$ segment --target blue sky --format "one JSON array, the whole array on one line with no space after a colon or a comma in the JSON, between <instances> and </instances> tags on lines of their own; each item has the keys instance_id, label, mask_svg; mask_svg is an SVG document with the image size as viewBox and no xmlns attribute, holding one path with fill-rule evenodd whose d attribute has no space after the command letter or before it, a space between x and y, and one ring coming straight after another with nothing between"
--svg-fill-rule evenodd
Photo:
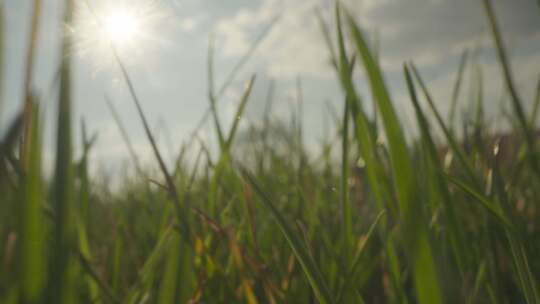
<instances>
[{"instance_id":1,"label":"blue sky","mask_svg":"<svg viewBox=\"0 0 540 304\"><path fill-rule=\"evenodd\" d=\"M250 75L255 72L258 78L246 119L256 122L262 111L265 95L271 79L277 83L275 110L276 117L288 118L295 101L295 84L297 77L302 80L305 103L305 126L308 131L308 141L313 144L322 136L322 123L326 110L325 103L329 102L339 109L343 100L328 61L329 57L313 12L314 7L321 7L331 22L332 0L136 0L129 5L147 5L151 1L157 15L148 26L146 38L121 51L120 56L127 65L152 126L160 136L163 149L176 151L208 107L206 55L210 33L216 36L216 78L218 86L265 27L277 16L281 18L219 103L220 114L225 123L230 122L238 98ZM495 63L481 0L350 0L345 1L360 23L370 33L378 32L381 48L381 63L404 124L408 126L410 107L405 93L401 69L403 61L414 60L425 76L442 111L446 111L460 53L466 48L477 48L486 84L486 107L491 114L498 113L501 90L499 67ZM76 51L72 54L75 65L74 83L75 124L84 116L89 130L100 133L94 156L110 170L126 159L128 155L103 98L109 95L119 110L138 153L147 160L151 159L150 149L144 137L143 131L118 70L108 56L90 51L84 52ZM536 0L494 0L495 5L510 51L518 85L525 101L531 102L540 73L540 10ZM21 106L21 99L24 57L29 31L30 0L4 0L6 41L3 102L0 118L3 126ZM36 70L33 86L41 96L48 119L52 121L55 110L53 75L58 64L61 0L43 0L44 9ZM365 80L360 72L357 80L367 101L370 95L365 88ZM461 101L464 108L469 88L465 86ZM164 138L163 125L169 130L170 144ZM202 137L213 140L213 134L203 132ZM52 135L52 124L44 131ZM49 158L54 154L50 149Z\"/></svg>"}]
</instances>

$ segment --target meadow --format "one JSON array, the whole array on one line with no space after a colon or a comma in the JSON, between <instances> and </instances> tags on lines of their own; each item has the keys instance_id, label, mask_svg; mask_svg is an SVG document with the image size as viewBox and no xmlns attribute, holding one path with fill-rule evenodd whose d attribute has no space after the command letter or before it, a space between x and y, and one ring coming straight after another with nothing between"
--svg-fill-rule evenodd
<instances>
[{"instance_id":1,"label":"meadow","mask_svg":"<svg viewBox=\"0 0 540 304\"><path fill-rule=\"evenodd\" d=\"M253 124L241 133L239 126L257 76L248 79L231 127L224 128L218 114L218 94L210 89L208 115L219 143L216 154L194 135L179 153L174 167L166 163L145 115L144 104L120 58L116 58L156 161L152 168L143 168L134 153L130 154L133 174L122 177L117 190L88 173L94 164L89 161L95 138L82 127L82 143L75 143L70 56L63 56L58 85L55 161L54 173L47 177L43 169L43 118L39 100L28 84L23 108L0 135L0 303L421 303L540 303L537 278L540 271L540 210L540 166L535 126L540 102L540 85L531 111L525 110L525 101L515 86L511 64L490 0L482 0L504 82L505 100L512 112L500 117L511 126L505 134L493 132L483 116L484 100L481 77L474 85L479 93L470 101L478 109L471 119L459 119L458 93L463 89L464 72L474 67L465 50L456 76L450 114L443 118L420 72L411 61L402 65L419 133L410 140L406 140L409 130L403 127L370 41L346 9L336 4L336 25L317 15L343 94L343 112L335 117L335 133L320 144L322 153L316 155L303 144L302 124L273 121L269 110L260 124ZM377 115L368 115L354 78L363 72L368 82ZM73 0L66 0L65 24L72 24ZM69 54L71 35L63 36L63 53ZM27 62L31 72L35 45L31 45ZM209 77L212 81L212 53L209 49ZM81 144L81 155L75 155L73 146ZM127 148L133 151L128 137L124 135ZM115 116L120 130L123 122ZM266 106L271 109L271 95ZM187 157L195 149L195 157Z\"/></svg>"}]
</instances>

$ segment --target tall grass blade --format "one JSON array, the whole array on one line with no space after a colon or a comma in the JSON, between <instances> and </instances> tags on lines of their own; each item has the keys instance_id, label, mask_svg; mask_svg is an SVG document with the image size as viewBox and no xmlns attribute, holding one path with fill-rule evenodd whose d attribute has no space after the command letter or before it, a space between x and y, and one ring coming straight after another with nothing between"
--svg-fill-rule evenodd
<instances>
[{"instance_id":1,"label":"tall grass blade","mask_svg":"<svg viewBox=\"0 0 540 304\"><path fill-rule=\"evenodd\" d=\"M145 133L151 145L154 155L155 156L165 180L169 196L175 208L176 214L184 234L184 237L190 240L190 231L187 218L187 213L182 209L184 209L179 197L177 189L172 177L168 170L164 160L159 150L155 139L150 129L150 127L143 110L142 106L135 89L132 81L124 65L120 59L117 52L113 49L116 61L120 68L124 79L128 87L128 89L144 127Z\"/></svg>"},{"instance_id":2,"label":"tall grass blade","mask_svg":"<svg viewBox=\"0 0 540 304\"><path fill-rule=\"evenodd\" d=\"M377 103L388 140L393 176L400 208L401 214L405 221L406 237L413 241L410 245L412 249L412 258L414 270L414 276L419 303L442 303L442 298L427 231L422 222L418 222L414 217L419 217L417 213L421 210L417 203L415 179L407 145L383 78L382 73L377 62L371 53L364 37L352 16L348 15L347 18L358 53L363 62L373 95Z\"/></svg>"},{"instance_id":3,"label":"tall grass blade","mask_svg":"<svg viewBox=\"0 0 540 304\"><path fill-rule=\"evenodd\" d=\"M56 160L54 183L54 226L52 256L52 260L49 273L47 303L75 303L75 284L74 277L76 273L75 262L72 253L76 247L76 233L74 219L74 180L72 160L72 96L70 51L72 46L71 37L67 27L72 26L74 5L73 0L66 0L65 5L64 23L66 27L63 36L59 102L58 109Z\"/></svg>"},{"instance_id":4,"label":"tall grass blade","mask_svg":"<svg viewBox=\"0 0 540 304\"><path fill-rule=\"evenodd\" d=\"M33 10L30 29L30 38L26 56L26 67L24 85L24 129L20 154L24 170L26 170L28 166L29 149L31 139L30 137L32 130L31 122L32 123L33 108L32 110L33 102L32 90L31 88L34 65L35 53L36 53L39 31L39 25L42 8L42 0L33 0Z\"/></svg>"},{"instance_id":5,"label":"tall grass blade","mask_svg":"<svg viewBox=\"0 0 540 304\"><path fill-rule=\"evenodd\" d=\"M445 213L448 219L450 233L450 237L455 257L462 274L464 270L464 264L463 260L466 255L464 244L464 236L460 225L458 221L457 213L449 191L445 177L442 173L443 167L439 159L437 152L437 147L431 135L429 123L421 107L418 99L416 90L410 70L408 65L404 65L404 71L405 77L421 133L421 137L423 143L422 147L425 151L429 165L426 169L428 178L427 182L429 183L426 188L430 190L436 192L429 200L439 200L443 201Z\"/></svg>"},{"instance_id":6,"label":"tall grass blade","mask_svg":"<svg viewBox=\"0 0 540 304\"><path fill-rule=\"evenodd\" d=\"M339 57L338 73L341 84L347 96L346 101L350 103L351 111L355 124L355 132L357 145L365 164L368 182L376 202L378 209L382 211L387 207L395 215L397 215L395 208L388 199L388 188L384 182L384 178L380 166L380 161L377 156L376 146L374 136L376 135L371 132L372 127L361 105L361 101L352 80L352 70L349 65L349 61L346 51L342 26L341 9L338 2L336 10L337 33ZM406 301L405 293L401 285L401 271L398 259L393 257L397 256L392 240L386 243L386 252L393 264L390 268L395 289L400 302L405 303Z\"/></svg>"},{"instance_id":7,"label":"tall grass blade","mask_svg":"<svg viewBox=\"0 0 540 304\"><path fill-rule=\"evenodd\" d=\"M21 223L20 232L20 240L19 255L21 260L20 265L20 300L25 303L38 303L39 299L43 296L42 292L45 285L46 268L44 223L42 209L42 199L44 192L42 181L41 159L42 147L41 136L40 132L41 128L38 108L34 104L31 122L32 129L29 134L32 139L28 148L29 153L27 171L23 180L22 199L20 207L20 219Z\"/></svg>"}]
</instances>

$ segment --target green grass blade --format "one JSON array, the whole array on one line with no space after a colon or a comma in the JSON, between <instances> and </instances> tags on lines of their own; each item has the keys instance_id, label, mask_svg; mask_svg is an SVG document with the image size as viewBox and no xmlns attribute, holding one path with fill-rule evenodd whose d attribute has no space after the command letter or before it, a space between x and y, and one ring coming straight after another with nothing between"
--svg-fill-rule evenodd
<instances>
[{"instance_id":1,"label":"green grass blade","mask_svg":"<svg viewBox=\"0 0 540 304\"><path fill-rule=\"evenodd\" d=\"M382 75L379 65L370 51L363 34L352 17L348 15L348 22L359 56L362 60L367 74L373 95L377 102L385 130L388 139L392 169L401 214L404 219L408 236L412 242L413 256L412 256L416 289L420 303L442 303L442 298L427 232L422 223L417 220L419 207L417 206L415 194L416 190L415 179L407 145Z\"/></svg>"},{"instance_id":2,"label":"green grass blade","mask_svg":"<svg viewBox=\"0 0 540 304\"><path fill-rule=\"evenodd\" d=\"M540 164L538 161L536 150L536 144L533 133L529 127L521 99L514 83L510 62L508 58L501 33L496 18L495 13L493 9L491 0L483 0L485 9L489 22L499 61L503 74L504 79L508 90L514 111L526 140L531 168L533 169L538 178L540 178Z\"/></svg>"},{"instance_id":3,"label":"green grass blade","mask_svg":"<svg viewBox=\"0 0 540 304\"><path fill-rule=\"evenodd\" d=\"M454 204L451 199L451 195L448 188L447 183L442 173L443 167L437 153L437 148L431 134L429 123L420 105L411 73L408 66L404 64L404 72L411 99L420 129L423 143L423 148L427 156L428 161L430 165L427 169L428 181L428 189L436 192L435 197L429 199L442 200L444 206L445 214L448 220L451 241L453 248L455 257L462 272L464 271L463 258L466 254L464 243L464 237Z\"/></svg>"},{"instance_id":4,"label":"green grass blade","mask_svg":"<svg viewBox=\"0 0 540 304\"><path fill-rule=\"evenodd\" d=\"M362 259L365 253L365 249L368 243L371 239L376 227L380 221L380 220L386 213L383 209L377 216L369 228L366 234L365 233L365 238L361 246L356 253L354 259L348 272L347 277L340 290L337 297L336 303L342 303L342 299L344 295L349 289L355 283L357 275L361 265Z\"/></svg>"},{"instance_id":5,"label":"green grass blade","mask_svg":"<svg viewBox=\"0 0 540 304\"><path fill-rule=\"evenodd\" d=\"M448 119L448 124L450 129L452 130L455 123L455 116L457 108L457 105L459 98L460 91L469 55L468 49L462 53L460 60L458 71L452 92L452 95Z\"/></svg>"},{"instance_id":6,"label":"green grass blade","mask_svg":"<svg viewBox=\"0 0 540 304\"><path fill-rule=\"evenodd\" d=\"M20 242L19 253L21 261L20 264L20 298L23 303L38 303L38 300L43 296L42 292L45 285L46 268L44 222L42 210L42 199L44 194L42 182L41 157L42 147L40 130L41 130L37 105L33 105L33 115L31 124L32 128L29 133L31 140L28 147L29 149L27 173L24 177L22 193L22 201L20 207L20 219L21 223L20 232Z\"/></svg>"},{"instance_id":7,"label":"green grass blade","mask_svg":"<svg viewBox=\"0 0 540 304\"><path fill-rule=\"evenodd\" d=\"M165 231L161 234L152 251L145 261L144 264L138 273L137 280L135 284L130 289L125 299L125 303L133 304L140 303L141 299L151 286L156 278L158 265L166 258L167 253L173 234L177 233L170 224Z\"/></svg>"},{"instance_id":8,"label":"green grass blade","mask_svg":"<svg viewBox=\"0 0 540 304\"><path fill-rule=\"evenodd\" d=\"M134 165L137 172L140 176L144 176L140 161L138 157L132 144L126 129L120 118L119 114L112 101L106 96L105 99L108 107L112 115L116 125L125 144L132 159Z\"/></svg>"},{"instance_id":9,"label":"green grass blade","mask_svg":"<svg viewBox=\"0 0 540 304\"><path fill-rule=\"evenodd\" d=\"M401 205L403 215L410 214L414 188L414 177L408 149L406 143L399 121L393 106L381 72L379 67L368 47L366 40L352 17L348 15L348 23L351 30L354 42L360 58L362 58L373 94L377 102L385 128L388 139L389 147L398 199Z\"/></svg>"},{"instance_id":10,"label":"green grass blade","mask_svg":"<svg viewBox=\"0 0 540 304\"><path fill-rule=\"evenodd\" d=\"M83 120L81 123L81 133L83 144L83 155L78 167L79 189L79 198L80 198L77 215L77 226L80 254L87 260L91 260L92 256L87 231L88 226L91 222L89 217L90 189L88 171L88 162L89 152L94 142L96 137L89 140L86 131L86 127ZM93 303L97 304L101 303L98 285L89 273L87 276L86 281L88 286L88 290Z\"/></svg>"},{"instance_id":11,"label":"green grass blade","mask_svg":"<svg viewBox=\"0 0 540 304\"><path fill-rule=\"evenodd\" d=\"M439 112L431 95L414 64L411 64L411 69L413 74L418 82L431 109L434 114L436 119L439 126L442 130L449 144L452 151L456 156L463 169L464 169L469 179L474 182L476 187L480 188L480 183L474 171L473 167L455 138L448 127L445 124L442 117Z\"/></svg>"},{"instance_id":12,"label":"green grass blade","mask_svg":"<svg viewBox=\"0 0 540 304\"><path fill-rule=\"evenodd\" d=\"M210 108L218 138L221 149L224 149L225 141L222 129L217 112L217 105L216 107L217 100L215 94L214 68L214 39L212 35L209 40L208 55L208 82L209 90L208 95L210 103Z\"/></svg>"},{"instance_id":13,"label":"green grass blade","mask_svg":"<svg viewBox=\"0 0 540 304\"><path fill-rule=\"evenodd\" d=\"M345 259L345 263L346 267L350 267L352 252L351 248L353 247L354 238L352 230L352 211L349 192L349 172L350 168L349 161L349 135L350 107L349 102L345 102L344 111L342 137L342 155L341 178L341 207L343 226L342 230L343 236Z\"/></svg>"},{"instance_id":14,"label":"green grass blade","mask_svg":"<svg viewBox=\"0 0 540 304\"><path fill-rule=\"evenodd\" d=\"M50 266L47 293L47 303L74 303L75 291L74 276L76 272L72 252L77 248L73 206L74 202L74 179L72 161L72 115L71 57L69 56L72 45L71 38L67 28L72 24L74 5L72 0L66 0L64 21L67 27L64 31L63 40L59 102L58 111L56 163L54 182L54 203L53 208L55 216L53 237L54 241L52 251L52 262Z\"/></svg>"},{"instance_id":15,"label":"green grass blade","mask_svg":"<svg viewBox=\"0 0 540 304\"><path fill-rule=\"evenodd\" d=\"M274 205L271 200L258 184L253 176L245 170L243 174L260 198L260 199L270 212L281 230L293 252L300 263L305 274L316 295L319 302L324 304L333 303L333 299L329 290L320 271L308 252L300 238L298 238L281 213Z\"/></svg>"},{"instance_id":16,"label":"green grass blade","mask_svg":"<svg viewBox=\"0 0 540 304\"><path fill-rule=\"evenodd\" d=\"M176 292L178 285L179 270L179 266L181 258L181 242L180 235L174 233L168 247L169 251L167 255L163 277L160 285L158 303L161 304L176 303Z\"/></svg>"},{"instance_id":17,"label":"green grass blade","mask_svg":"<svg viewBox=\"0 0 540 304\"><path fill-rule=\"evenodd\" d=\"M226 139L225 144L215 168L214 174L212 178L208 197L209 199L210 208L215 212L218 190L219 182L222 174L230 160L230 150L236 136L239 124L243 115L244 111L251 94L255 81L255 76L252 76L242 96L235 115L234 120Z\"/></svg>"},{"instance_id":18,"label":"green grass blade","mask_svg":"<svg viewBox=\"0 0 540 304\"><path fill-rule=\"evenodd\" d=\"M31 139L30 137L32 130L31 121L32 123L33 108L32 110L33 102L33 95L31 87L38 40L39 36L40 22L42 11L42 0L34 0L32 8L31 29L29 43L27 50L26 59L24 86L24 125L23 137L21 141L20 157L24 170L26 171L28 164L28 160L30 152L29 149Z\"/></svg>"},{"instance_id":19,"label":"green grass blade","mask_svg":"<svg viewBox=\"0 0 540 304\"><path fill-rule=\"evenodd\" d=\"M356 143L365 163L368 182L379 210L383 210L388 207L394 215L397 215L394 205L387 200L390 195L387 186L384 182L385 178L380 167L380 161L377 156L374 134L371 132L373 125L371 125L361 105L360 98L355 89L352 79L352 71L350 68L345 46L341 18L341 9L338 2L336 5L336 17L339 58L338 73L342 87L346 94L346 102L350 102L351 111L355 124L355 128ZM401 285L402 284L399 260L395 258L390 268L395 290L400 302L405 303L406 299L405 293ZM397 257L395 247L391 240L386 245L386 252L389 257Z\"/></svg>"},{"instance_id":20,"label":"green grass blade","mask_svg":"<svg viewBox=\"0 0 540 304\"><path fill-rule=\"evenodd\" d=\"M143 125L147 138L151 145L154 156L155 156L166 183L168 193L175 209L177 218L185 235L183 236L189 240L191 239L190 231L187 218L187 214L184 210L183 205L180 200L177 188L170 173L169 173L164 160L157 146L156 140L152 133L146 117L132 81L124 65L120 59L115 49L113 49L116 61L120 68L124 79L128 87L129 92L131 96Z\"/></svg>"},{"instance_id":21,"label":"green grass blade","mask_svg":"<svg viewBox=\"0 0 540 304\"><path fill-rule=\"evenodd\" d=\"M513 230L513 226L506 216L503 213L502 209L488 198L463 182L456 178L446 174L447 179L452 183L462 190L470 195L478 201L489 213L509 230Z\"/></svg>"}]
</instances>

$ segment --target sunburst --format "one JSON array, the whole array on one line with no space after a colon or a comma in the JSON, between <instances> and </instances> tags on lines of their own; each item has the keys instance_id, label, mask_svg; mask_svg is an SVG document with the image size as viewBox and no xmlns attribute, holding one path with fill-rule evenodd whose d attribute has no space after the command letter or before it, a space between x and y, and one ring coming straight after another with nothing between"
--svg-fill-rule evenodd
<instances>
[{"instance_id":1,"label":"sunburst","mask_svg":"<svg viewBox=\"0 0 540 304\"><path fill-rule=\"evenodd\" d=\"M158 35L157 24L163 16L155 1L138 1L117 0L113 1L99 1L81 5L77 9L76 24L73 29L76 53L84 57L90 57L95 64L100 68L110 65L115 53L120 54L126 63L132 63L153 45Z\"/></svg>"}]
</instances>

